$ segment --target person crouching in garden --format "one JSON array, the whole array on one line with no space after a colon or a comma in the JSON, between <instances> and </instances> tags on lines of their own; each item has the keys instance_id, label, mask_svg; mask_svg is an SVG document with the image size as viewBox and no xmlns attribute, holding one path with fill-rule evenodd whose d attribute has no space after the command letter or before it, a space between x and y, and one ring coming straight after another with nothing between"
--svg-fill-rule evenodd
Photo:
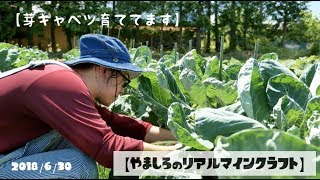
<instances>
[{"instance_id":1,"label":"person crouching in garden","mask_svg":"<svg viewBox=\"0 0 320 180\"><path fill-rule=\"evenodd\" d=\"M107 168L113 168L113 151L169 151L177 149L178 145L168 146L162 146L151 144L151 142L165 140L177 140L170 131L140 120L135 119L128 116L110 112L106 107L113 103L120 94L124 93L124 88L133 79L139 76L144 71L131 63L129 51L119 39L101 34L85 34L80 39L80 57L74 60L62 62L43 61L39 64L30 64L0 74L0 178L26 178L30 179L43 178L72 178L81 179L98 178L97 162ZM32 163L28 169L20 170L19 165L28 162ZM58 162L64 162L64 170L60 170L56 167Z\"/></svg>"}]
</instances>

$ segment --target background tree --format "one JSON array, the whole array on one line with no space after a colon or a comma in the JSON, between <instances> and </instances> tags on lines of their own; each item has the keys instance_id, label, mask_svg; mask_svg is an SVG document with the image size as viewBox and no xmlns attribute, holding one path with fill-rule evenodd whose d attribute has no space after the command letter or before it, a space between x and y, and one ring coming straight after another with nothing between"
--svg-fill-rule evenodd
<instances>
[{"instance_id":1,"label":"background tree","mask_svg":"<svg viewBox=\"0 0 320 180\"><path fill-rule=\"evenodd\" d=\"M17 30L16 25L16 13L18 13L21 4L19 2L13 1L10 2L2 1L0 3L0 41L4 41L8 42L11 38L13 38Z\"/></svg>"},{"instance_id":2,"label":"background tree","mask_svg":"<svg viewBox=\"0 0 320 180\"><path fill-rule=\"evenodd\" d=\"M211 32L212 28L211 21L211 1L206 1L207 9L207 22L205 23L207 26L207 33L206 48L205 52L208 53L210 53L211 39Z\"/></svg>"},{"instance_id":3,"label":"background tree","mask_svg":"<svg viewBox=\"0 0 320 180\"><path fill-rule=\"evenodd\" d=\"M284 44L287 33L288 28L288 24L290 24L290 22L297 21L301 17L300 12L307 9L307 3L310 1L270 1L267 5L268 13L276 23L273 29L275 31L272 33L276 32L281 38L281 46L284 47Z\"/></svg>"},{"instance_id":4,"label":"background tree","mask_svg":"<svg viewBox=\"0 0 320 180\"><path fill-rule=\"evenodd\" d=\"M188 35L184 37L183 28L183 27L188 28L188 27L192 27L193 21L189 19L191 15L192 17L193 5L196 2L188 1L169 1L169 2L165 4L168 4L168 7L166 11L170 12L171 14L175 14L177 11L179 14L179 35L177 40L178 44L178 48L179 52L184 51L183 46L184 45L188 44L188 40L193 39L193 36L188 36Z\"/></svg>"},{"instance_id":5,"label":"background tree","mask_svg":"<svg viewBox=\"0 0 320 180\"><path fill-rule=\"evenodd\" d=\"M312 44L311 45L310 50L310 55L316 55L320 53L320 48L319 44L320 40L320 20L316 17L309 11L302 11L300 20L296 22L292 22L288 25L289 27L289 31L287 36L288 40L304 45L308 43Z\"/></svg>"},{"instance_id":6,"label":"background tree","mask_svg":"<svg viewBox=\"0 0 320 180\"><path fill-rule=\"evenodd\" d=\"M219 1L215 1L214 4L214 35L215 39L214 37L215 45L215 49L218 53L220 50L220 44L219 29L218 18L219 20L218 16L219 12Z\"/></svg>"},{"instance_id":7,"label":"background tree","mask_svg":"<svg viewBox=\"0 0 320 180\"><path fill-rule=\"evenodd\" d=\"M136 26L134 22L136 18L130 18L130 15L134 14L141 15L145 12L149 12L151 8L150 7L146 1L117 1L116 8L114 13L126 15L125 19L123 21L124 26L117 26L121 28L121 32L123 32L121 37L122 37L124 41L127 39L129 40L133 38L136 38L138 42L142 38L138 36L140 36L140 32L139 27L140 26L146 26L145 22L146 22L143 16L141 16L141 17L138 21L139 26L138 26ZM120 18L117 18L111 17L114 18L116 24L119 25L119 22ZM119 33L117 32L112 32L115 33ZM113 35L116 37L118 36Z\"/></svg>"},{"instance_id":8,"label":"background tree","mask_svg":"<svg viewBox=\"0 0 320 180\"><path fill-rule=\"evenodd\" d=\"M240 18L239 11L240 13L240 6L237 4L240 2L232 1L227 1L220 4L221 9L222 9L220 18L221 20L220 27L222 27L225 31L225 33L229 35L229 46L227 50L226 48L226 52L232 51L236 50L238 43L237 29L239 24Z\"/></svg>"},{"instance_id":9,"label":"background tree","mask_svg":"<svg viewBox=\"0 0 320 180\"><path fill-rule=\"evenodd\" d=\"M196 18L197 16L196 25L196 49L197 53L201 54L201 30L203 23L202 18L203 16L202 11L203 13L203 9L202 5L203 3L202 1L198 1L198 2L194 4L196 11L196 15L197 13Z\"/></svg>"},{"instance_id":10,"label":"background tree","mask_svg":"<svg viewBox=\"0 0 320 180\"><path fill-rule=\"evenodd\" d=\"M52 50L53 52L57 52L57 48L56 41L55 32L56 26L54 21L54 17L58 15L57 6L59 6L59 5L58 1L51 1L47 3L40 4L40 7L45 11L51 16L50 21L50 30L51 44Z\"/></svg>"}]
</instances>

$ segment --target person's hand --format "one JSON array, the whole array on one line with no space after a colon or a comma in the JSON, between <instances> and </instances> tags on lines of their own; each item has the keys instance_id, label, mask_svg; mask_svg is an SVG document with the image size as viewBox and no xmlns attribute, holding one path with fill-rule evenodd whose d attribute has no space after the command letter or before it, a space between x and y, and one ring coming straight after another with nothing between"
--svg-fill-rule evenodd
<instances>
[{"instance_id":1,"label":"person's hand","mask_svg":"<svg viewBox=\"0 0 320 180\"><path fill-rule=\"evenodd\" d=\"M186 146L181 143L177 143L175 146L174 144L175 150L179 150L185 147Z\"/></svg>"}]
</instances>

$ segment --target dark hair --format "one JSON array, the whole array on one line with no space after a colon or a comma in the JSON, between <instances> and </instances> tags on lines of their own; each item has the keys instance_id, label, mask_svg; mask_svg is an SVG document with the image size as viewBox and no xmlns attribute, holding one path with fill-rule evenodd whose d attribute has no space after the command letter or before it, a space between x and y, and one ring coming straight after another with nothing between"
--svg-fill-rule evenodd
<instances>
[{"instance_id":1,"label":"dark hair","mask_svg":"<svg viewBox=\"0 0 320 180\"><path fill-rule=\"evenodd\" d=\"M92 63L80 63L72 66L73 69L86 70L91 68L96 65Z\"/></svg>"},{"instance_id":2,"label":"dark hair","mask_svg":"<svg viewBox=\"0 0 320 180\"><path fill-rule=\"evenodd\" d=\"M109 69L105 69L104 72L105 74L106 70L110 70L111 72L111 77L110 75L107 81L108 84L110 82L108 81L112 78L115 78L119 76L116 70L108 68Z\"/></svg>"},{"instance_id":3,"label":"dark hair","mask_svg":"<svg viewBox=\"0 0 320 180\"><path fill-rule=\"evenodd\" d=\"M96 67L96 64L90 63L80 63L72 66L73 69L82 70L87 70L94 67L95 65ZM108 83L111 78L119 77L118 76L120 75L117 72L117 70L109 68L108 68L104 70L104 74L107 70L110 70L111 71L111 75L108 79L107 81Z\"/></svg>"}]
</instances>

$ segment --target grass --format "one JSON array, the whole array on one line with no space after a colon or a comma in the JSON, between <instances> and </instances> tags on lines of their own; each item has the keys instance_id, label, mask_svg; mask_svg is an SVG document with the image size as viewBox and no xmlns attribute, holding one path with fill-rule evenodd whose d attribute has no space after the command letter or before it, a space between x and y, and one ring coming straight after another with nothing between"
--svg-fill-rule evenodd
<instances>
[{"instance_id":1,"label":"grass","mask_svg":"<svg viewBox=\"0 0 320 180\"><path fill-rule=\"evenodd\" d=\"M103 167L102 165L98 164L99 179L109 179L109 176L111 169Z\"/></svg>"}]
</instances>

